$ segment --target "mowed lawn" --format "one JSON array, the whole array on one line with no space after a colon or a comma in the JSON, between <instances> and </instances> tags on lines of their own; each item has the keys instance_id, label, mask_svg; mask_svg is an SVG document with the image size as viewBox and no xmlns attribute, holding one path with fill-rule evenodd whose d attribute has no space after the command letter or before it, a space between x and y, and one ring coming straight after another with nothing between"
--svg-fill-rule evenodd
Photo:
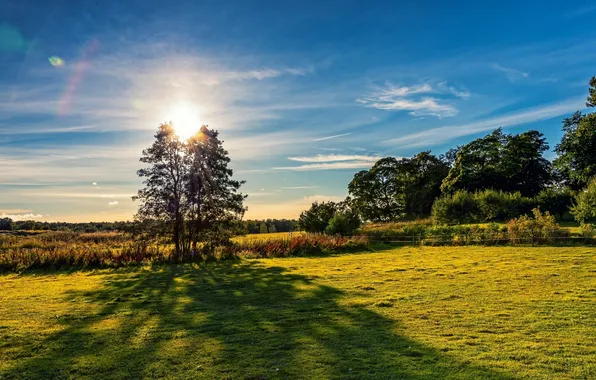
<instances>
[{"instance_id":1,"label":"mowed lawn","mask_svg":"<svg viewBox=\"0 0 596 380\"><path fill-rule=\"evenodd\" d=\"M146 378L266 379L362 378L378 379L501 378L596 379L596 248L442 247L398 248L382 252L306 258L273 259L150 268L0 275L0 378Z\"/></svg>"}]
</instances>

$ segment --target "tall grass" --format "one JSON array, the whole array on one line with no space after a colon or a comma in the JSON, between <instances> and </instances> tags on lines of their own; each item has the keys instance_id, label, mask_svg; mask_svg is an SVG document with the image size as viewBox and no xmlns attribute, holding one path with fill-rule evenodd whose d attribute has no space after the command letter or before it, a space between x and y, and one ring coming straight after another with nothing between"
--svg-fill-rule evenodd
<instances>
[{"instance_id":1,"label":"tall grass","mask_svg":"<svg viewBox=\"0 0 596 380\"><path fill-rule=\"evenodd\" d=\"M50 233L27 236L0 235L0 271L20 271L36 268L93 267L117 267L121 266L175 262L188 262L241 257L282 257L360 249L365 249L369 243L367 237L355 237L351 238L311 234L284 234L264 239L238 239L228 246L219 247L213 252L202 249L187 254L181 257L173 255L173 245L144 241L135 241L130 235L123 233L93 233L49 232Z\"/></svg>"}]
</instances>

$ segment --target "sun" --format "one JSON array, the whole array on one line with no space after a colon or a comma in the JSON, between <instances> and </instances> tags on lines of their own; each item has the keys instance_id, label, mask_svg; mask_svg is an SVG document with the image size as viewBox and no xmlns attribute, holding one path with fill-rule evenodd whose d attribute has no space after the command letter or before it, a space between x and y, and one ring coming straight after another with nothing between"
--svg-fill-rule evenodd
<instances>
[{"instance_id":1,"label":"sun","mask_svg":"<svg viewBox=\"0 0 596 380\"><path fill-rule=\"evenodd\" d=\"M200 118L198 110L194 107L188 104L183 103L177 105L173 110L171 114L171 118L175 132L179 138L186 140L198 132L201 126Z\"/></svg>"}]
</instances>

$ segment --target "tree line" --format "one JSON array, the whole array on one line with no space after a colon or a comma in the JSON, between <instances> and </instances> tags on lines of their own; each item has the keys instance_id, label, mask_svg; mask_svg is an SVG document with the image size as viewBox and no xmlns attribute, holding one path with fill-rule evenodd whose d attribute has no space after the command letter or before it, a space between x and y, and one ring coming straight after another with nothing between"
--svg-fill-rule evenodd
<instances>
[{"instance_id":1,"label":"tree line","mask_svg":"<svg viewBox=\"0 0 596 380\"><path fill-rule=\"evenodd\" d=\"M444 155L435 156L429 151L423 151L410 158L387 157L377 161L371 169L359 171L348 185L348 198L342 203L350 205L349 209L366 221L383 222L423 218L435 215L440 222L453 223L505 219L529 213L535 206L562 217L568 209L579 220L588 220L596 216L596 204L592 205L591 189L596 185L588 186L596 175L596 113L577 112L563 120L563 137L555 147L557 158L551 162L543 156L551 148L540 131L532 130L517 134L506 134L499 128L482 137L447 151ZM330 202L314 203L309 210L303 212L299 220L301 228L315 232L325 232L336 213L345 214L346 206ZM586 107L596 107L596 76L590 80ZM311 221L318 220L318 224Z\"/></svg>"}]
</instances>

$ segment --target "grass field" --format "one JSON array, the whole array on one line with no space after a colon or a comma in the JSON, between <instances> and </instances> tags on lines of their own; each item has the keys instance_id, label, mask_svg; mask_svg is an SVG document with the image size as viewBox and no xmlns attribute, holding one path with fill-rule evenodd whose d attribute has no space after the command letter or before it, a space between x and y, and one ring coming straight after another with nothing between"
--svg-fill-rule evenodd
<instances>
[{"instance_id":1,"label":"grass field","mask_svg":"<svg viewBox=\"0 0 596 380\"><path fill-rule=\"evenodd\" d=\"M202 264L71 272L36 272L0 276L0 378L135 378L144 377L258 379L311 378L398 379L477 378L587 379L596 377L596 248L426 247L394 249L382 252L307 258L266 259Z\"/></svg>"}]
</instances>

